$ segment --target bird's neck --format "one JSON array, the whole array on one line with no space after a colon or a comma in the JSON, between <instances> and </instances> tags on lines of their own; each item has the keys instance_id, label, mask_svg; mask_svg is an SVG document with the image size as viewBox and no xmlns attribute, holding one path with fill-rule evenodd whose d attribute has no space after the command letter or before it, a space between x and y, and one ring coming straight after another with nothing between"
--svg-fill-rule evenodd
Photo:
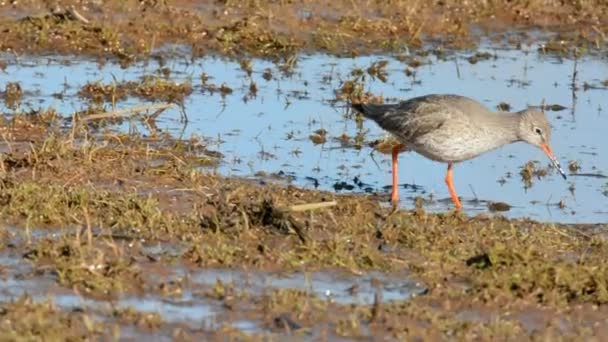
<instances>
[{"instance_id":1,"label":"bird's neck","mask_svg":"<svg viewBox=\"0 0 608 342\"><path fill-rule=\"evenodd\" d=\"M510 143L522 140L519 135L521 119L521 114L516 112L500 112L494 114L494 119L496 122L495 128L496 138L503 143Z\"/></svg>"}]
</instances>

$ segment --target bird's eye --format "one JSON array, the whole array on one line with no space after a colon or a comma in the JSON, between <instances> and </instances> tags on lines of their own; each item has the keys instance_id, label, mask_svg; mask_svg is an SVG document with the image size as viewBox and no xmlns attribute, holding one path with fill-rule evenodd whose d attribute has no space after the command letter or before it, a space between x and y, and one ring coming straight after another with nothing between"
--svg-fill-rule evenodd
<instances>
[{"instance_id":1,"label":"bird's eye","mask_svg":"<svg viewBox=\"0 0 608 342\"><path fill-rule=\"evenodd\" d=\"M541 129L537 127L535 128L534 129L535 133L536 133L542 136L543 134L543 133L542 129Z\"/></svg>"}]
</instances>

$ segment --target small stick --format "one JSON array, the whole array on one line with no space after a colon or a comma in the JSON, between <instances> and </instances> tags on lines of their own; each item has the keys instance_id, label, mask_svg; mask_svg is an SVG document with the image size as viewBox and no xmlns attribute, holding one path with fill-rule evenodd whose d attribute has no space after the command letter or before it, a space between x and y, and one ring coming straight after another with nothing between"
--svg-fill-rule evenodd
<instances>
[{"instance_id":1,"label":"small stick","mask_svg":"<svg viewBox=\"0 0 608 342\"><path fill-rule=\"evenodd\" d=\"M173 105L169 103L161 103L163 104L144 105L140 105L125 109L107 112L96 114L89 115L80 119L80 120L85 121L89 121L103 119L112 118L127 117L135 115L139 112L150 110L156 110L158 111L167 109L172 107Z\"/></svg>"},{"instance_id":2,"label":"small stick","mask_svg":"<svg viewBox=\"0 0 608 342\"><path fill-rule=\"evenodd\" d=\"M93 242L93 238L92 229L91 225L90 218L87 207L83 207L83 212L85 220L86 225L87 243L89 247L91 247Z\"/></svg>"},{"instance_id":3,"label":"small stick","mask_svg":"<svg viewBox=\"0 0 608 342\"><path fill-rule=\"evenodd\" d=\"M324 208L331 207L337 205L337 201L330 201L328 202L324 202L310 203L297 205L293 205L289 207L288 208L289 211L296 212L306 211L311 210Z\"/></svg>"},{"instance_id":4,"label":"small stick","mask_svg":"<svg viewBox=\"0 0 608 342\"><path fill-rule=\"evenodd\" d=\"M469 185L470 189L472 192L474 196L475 200L475 202L479 202L478 196L477 195L475 191L474 190L473 186L470 183Z\"/></svg>"},{"instance_id":5,"label":"small stick","mask_svg":"<svg viewBox=\"0 0 608 342\"><path fill-rule=\"evenodd\" d=\"M460 73L459 65L457 59L454 59L454 61L456 68L457 79L462 79Z\"/></svg>"},{"instance_id":6,"label":"small stick","mask_svg":"<svg viewBox=\"0 0 608 342\"><path fill-rule=\"evenodd\" d=\"M73 6L67 10L68 13L72 15L75 19L85 24L89 24L91 22L86 18L73 7L75 6Z\"/></svg>"},{"instance_id":7,"label":"small stick","mask_svg":"<svg viewBox=\"0 0 608 342\"><path fill-rule=\"evenodd\" d=\"M577 99L577 91L578 89L576 84L577 82L577 77L578 73L577 68L578 58L577 49L575 49L574 52L574 62L572 76L571 89L572 87L572 105L571 114L574 119L575 115Z\"/></svg>"}]
</instances>

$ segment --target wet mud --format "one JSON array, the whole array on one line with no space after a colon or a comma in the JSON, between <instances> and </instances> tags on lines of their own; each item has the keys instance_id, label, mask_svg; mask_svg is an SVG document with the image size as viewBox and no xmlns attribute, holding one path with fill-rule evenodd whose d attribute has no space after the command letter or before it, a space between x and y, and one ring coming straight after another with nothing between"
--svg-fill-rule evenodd
<instances>
[{"instance_id":1,"label":"wet mud","mask_svg":"<svg viewBox=\"0 0 608 342\"><path fill-rule=\"evenodd\" d=\"M395 340L608 340L608 246L606 160L603 132L606 82L596 71L604 66L606 9L596 0L557 4L536 1L486 2L252 1L55 1L32 0L0 4L1 51L0 190L0 340L9 340ZM388 206L389 154L396 141L347 108L351 101L392 102L421 93L454 91L477 98L492 109L511 112L532 104L546 110L554 127L555 151L570 175L567 183L529 148L512 146L455 168L465 210L453 211L443 186L443 167L404 151L401 187L405 203L399 208Z\"/></svg>"}]
</instances>

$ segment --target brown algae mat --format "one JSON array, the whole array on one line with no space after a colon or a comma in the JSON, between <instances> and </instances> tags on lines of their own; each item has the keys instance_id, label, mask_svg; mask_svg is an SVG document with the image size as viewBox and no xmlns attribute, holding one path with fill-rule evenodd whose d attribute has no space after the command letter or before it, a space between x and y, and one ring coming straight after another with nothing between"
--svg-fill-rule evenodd
<instances>
[{"instance_id":1,"label":"brown algae mat","mask_svg":"<svg viewBox=\"0 0 608 342\"><path fill-rule=\"evenodd\" d=\"M244 312L276 334L299 336L370 338L476 339L489 340L516 338L536 339L608 337L608 244L605 225L570 226L484 216L470 218L456 212L429 215L422 207L397 211L381 206L374 196L341 195L222 177L209 171L219 157L196 140L181 140L162 135L154 138L103 131L80 122L66 130L60 118L43 112L14 116L0 127L4 140L0 172L0 219L4 222L0 250L32 265L32 274L84 297L110 301L123 295L155 295L162 298L181 292L182 282L158 282L166 271L180 265L195 272L207 268L235 268L270 272L321 271L359 274L374 271L407 275L425 285L425 292L409 300L384 301L380 292L373 305L343 304L327 301L303 291L278 288L262 295L235 292L221 282L203 296L221 304L226 312ZM202 330L163 322L162 317L131 310L91 313L86 310L63 310L49 302L32 301L27 295L15 302L0 305L0 339L26 336L37 339L54 330L58 339L92 337L118 338L127 325L151 334L169 329L169 335L179 339L232 337L247 340L264 338L264 334L221 328ZM144 246L181 246L170 253L149 254ZM15 227L23 239L12 240L9 227ZM40 231L62 232L55 236L35 234ZM106 315L105 320L91 319L93 315ZM2 266L6 279L9 266ZM336 201L325 206L316 203Z\"/></svg>"},{"instance_id":2,"label":"brown algae mat","mask_svg":"<svg viewBox=\"0 0 608 342\"><path fill-rule=\"evenodd\" d=\"M23 1L4 1L0 6L0 30L2 34L0 50L20 54L26 52L48 52L117 58L127 64L143 56L148 56L159 48L169 53L179 51L166 48L166 44L181 44L194 56L212 53L231 56L289 57L300 51L322 51L334 54L349 55L372 52L401 52L424 47L424 43L432 43L435 49L471 48L475 46L484 35L497 34L496 38L503 39L502 33L518 30L522 33L517 35L506 34L507 42L512 46L536 40L543 43L542 51L569 54L572 48L586 50L601 49L605 47L608 24L608 6L600 0L568 1L467 1L461 0L429 1L416 0L412 1L396 0L380 1L360 0L234 1L230 0L214 1L160 0L156 1L60 1L27 0ZM528 34L523 30L533 30L534 34Z\"/></svg>"}]
</instances>

